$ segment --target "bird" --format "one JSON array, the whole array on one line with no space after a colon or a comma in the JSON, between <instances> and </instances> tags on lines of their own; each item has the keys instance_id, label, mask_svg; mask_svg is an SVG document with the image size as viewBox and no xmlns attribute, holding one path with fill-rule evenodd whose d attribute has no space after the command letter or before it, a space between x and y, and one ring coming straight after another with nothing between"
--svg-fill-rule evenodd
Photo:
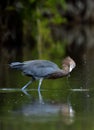
<instances>
[{"instance_id":1,"label":"bird","mask_svg":"<svg viewBox=\"0 0 94 130\"><path fill-rule=\"evenodd\" d=\"M27 84L22 87L23 92L33 81L38 80L39 80L38 89L39 92L40 90L40 89L43 79L54 79L61 78L70 74L70 73L76 66L76 64L74 60L69 56L67 56L62 62L62 69L59 68L58 65L51 61L47 60L41 60L35 59L37 60L32 60L21 62L13 62L9 64L10 68L15 69L22 71L23 74L27 76L30 76L31 78L31 79Z\"/></svg>"}]
</instances>

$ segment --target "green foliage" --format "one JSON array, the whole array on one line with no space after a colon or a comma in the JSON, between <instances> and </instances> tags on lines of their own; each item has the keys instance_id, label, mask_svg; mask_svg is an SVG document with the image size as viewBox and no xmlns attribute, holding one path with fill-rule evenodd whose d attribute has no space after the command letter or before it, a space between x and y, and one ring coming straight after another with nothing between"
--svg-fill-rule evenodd
<instances>
[{"instance_id":1,"label":"green foliage","mask_svg":"<svg viewBox=\"0 0 94 130\"><path fill-rule=\"evenodd\" d=\"M53 28L63 25L61 24L66 22L66 19L62 17L62 10L64 10L66 6L65 1L66 0L21 0L17 1L12 5L7 4L6 8L6 12L7 10L10 15L10 12L15 11L17 11L20 15L22 19L23 23L23 35L24 33L23 39L24 37L23 42L24 40L25 44L28 44L28 41L34 41L34 43L30 43L31 45L35 43L37 44L37 48L39 56L39 58L42 58L42 53L45 59L46 57L46 55L53 55L51 54L56 52L55 51L58 51L58 44L60 49L59 48L60 53L58 54L63 54L64 50L64 48L62 45L63 40L62 42L58 37L56 38L58 39L54 40L56 34L57 35L58 35L58 32L55 33L55 35L54 35L52 31L52 27L55 27ZM27 40L28 39L30 40ZM57 47L57 50L56 49ZM45 53L47 54L44 54Z\"/></svg>"},{"instance_id":2,"label":"green foliage","mask_svg":"<svg viewBox=\"0 0 94 130\"><path fill-rule=\"evenodd\" d=\"M48 55L56 51L56 47L57 47L57 52L58 50L58 46L60 49L59 48L60 53L58 54L64 54L64 47L62 47L62 42L64 41L56 40L55 42L54 37L56 36L53 36L51 29L52 26L57 27L55 26L60 26L61 24L66 22L66 19L62 17L61 12L61 10L64 10L66 6L65 1L66 0L45 0L47 1L41 0L26 0L28 1L22 0L21 3L23 6L22 14L23 18L24 27L23 29L25 36L26 34L31 35L32 38L35 39L36 43L37 43L37 47L39 56L39 58L46 58L46 55ZM45 57L42 57L42 53L43 55ZM27 33L30 32L30 34ZM55 47L53 46L57 46Z\"/></svg>"}]
</instances>

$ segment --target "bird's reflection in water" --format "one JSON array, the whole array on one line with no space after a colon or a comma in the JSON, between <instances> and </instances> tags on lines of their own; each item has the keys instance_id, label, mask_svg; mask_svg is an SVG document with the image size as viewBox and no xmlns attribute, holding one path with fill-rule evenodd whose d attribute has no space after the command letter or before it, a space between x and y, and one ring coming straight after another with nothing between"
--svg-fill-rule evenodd
<instances>
[{"instance_id":1,"label":"bird's reflection in water","mask_svg":"<svg viewBox=\"0 0 94 130\"><path fill-rule=\"evenodd\" d=\"M64 103L58 103L54 102L54 103L51 101L52 102L48 101L50 102L46 101L43 101L43 96L42 98L41 91L43 90L39 91L38 92L38 97L39 97L38 101L34 101L33 103L26 104L23 106L21 106L23 107L15 112L17 113L27 117L28 116L27 120L28 119L32 120L31 119L33 116L35 120L36 117L36 120L40 118L39 122L40 121L49 120L55 120L59 119L58 117L60 117L61 122L62 121L66 124L68 125L73 123L74 121L75 113L73 109L71 104L70 99L71 96L69 94L68 98L68 102L63 104ZM25 92L23 93L30 97L30 93L29 95L28 91L24 90L26 91L22 91Z\"/></svg>"},{"instance_id":2,"label":"bird's reflection in water","mask_svg":"<svg viewBox=\"0 0 94 130\"><path fill-rule=\"evenodd\" d=\"M44 104L44 103L40 90L36 91L38 92L39 102L40 104ZM22 90L23 93L29 97L31 97L31 96L25 88L24 90Z\"/></svg>"}]
</instances>

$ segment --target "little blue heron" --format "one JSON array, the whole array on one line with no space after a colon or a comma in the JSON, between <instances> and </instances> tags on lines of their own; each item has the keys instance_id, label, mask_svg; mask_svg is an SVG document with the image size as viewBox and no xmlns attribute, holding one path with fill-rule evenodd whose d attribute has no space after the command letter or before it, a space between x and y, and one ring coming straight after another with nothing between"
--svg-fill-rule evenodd
<instances>
[{"instance_id":1,"label":"little blue heron","mask_svg":"<svg viewBox=\"0 0 94 130\"><path fill-rule=\"evenodd\" d=\"M62 63L62 69L61 69L54 63L50 61L46 60L35 60L27 61L20 63L22 62L14 62L10 64L10 67L14 69L17 69L22 71L24 75L29 76L30 76L33 78L23 87L22 88L23 91L28 85L32 83L32 81L37 80L39 80L38 90L40 90L41 82L42 84L43 79L53 79L60 78L66 76L75 68L76 64L73 59L68 56L68 57L65 58Z\"/></svg>"}]
</instances>

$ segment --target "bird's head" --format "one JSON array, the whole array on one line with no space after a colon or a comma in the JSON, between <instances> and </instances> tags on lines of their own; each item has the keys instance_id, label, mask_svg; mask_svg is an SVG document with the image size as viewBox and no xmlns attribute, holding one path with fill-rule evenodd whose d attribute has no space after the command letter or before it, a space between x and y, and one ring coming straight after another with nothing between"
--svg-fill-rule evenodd
<instances>
[{"instance_id":1,"label":"bird's head","mask_svg":"<svg viewBox=\"0 0 94 130\"><path fill-rule=\"evenodd\" d=\"M72 58L68 56L68 57L65 58L62 63L63 70L67 71L69 73L76 67L76 63L75 62Z\"/></svg>"}]
</instances>

